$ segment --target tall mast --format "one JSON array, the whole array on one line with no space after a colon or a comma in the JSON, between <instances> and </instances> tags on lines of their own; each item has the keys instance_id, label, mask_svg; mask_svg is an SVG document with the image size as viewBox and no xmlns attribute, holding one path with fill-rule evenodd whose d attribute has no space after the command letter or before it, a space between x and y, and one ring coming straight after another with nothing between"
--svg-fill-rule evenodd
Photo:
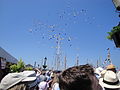
<instances>
[{"instance_id":1,"label":"tall mast","mask_svg":"<svg viewBox=\"0 0 120 90\"><path fill-rule=\"evenodd\" d=\"M66 69L67 63L66 57L65 55L64 62L64 69Z\"/></svg>"},{"instance_id":2,"label":"tall mast","mask_svg":"<svg viewBox=\"0 0 120 90\"><path fill-rule=\"evenodd\" d=\"M76 61L76 66L80 65L79 64L79 56L77 56Z\"/></svg>"},{"instance_id":3,"label":"tall mast","mask_svg":"<svg viewBox=\"0 0 120 90\"><path fill-rule=\"evenodd\" d=\"M59 34L58 37L56 39L57 46L56 49L56 61L55 59L56 63L56 69L59 70L60 68L60 64L61 54L60 50L61 46L60 48L61 40L62 40Z\"/></svg>"},{"instance_id":4,"label":"tall mast","mask_svg":"<svg viewBox=\"0 0 120 90\"><path fill-rule=\"evenodd\" d=\"M108 48L107 51L108 51L107 60L108 60L111 65L112 63L110 55L110 48Z\"/></svg>"},{"instance_id":5,"label":"tall mast","mask_svg":"<svg viewBox=\"0 0 120 90\"><path fill-rule=\"evenodd\" d=\"M97 69L99 66L99 61L97 59Z\"/></svg>"},{"instance_id":6,"label":"tall mast","mask_svg":"<svg viewBox=\"0 0 120 90\"><path fill-rule=\"evenodd\" d=\"M96 65L97 69L100 65L101 67L101 57L99 57L99 59L97 61L97 67Z\"/></svg>"},{"instance_id":7,"label":"tall mast","mask_svg":"<svg viewBox=\"0 0 120 90\"><path fill-rule=\"evenodd\" d=\"M101 66L101 57L99 57L98 61L97 59L97 63L96 67L99 68L97 67Z\"/></svg>"},{"instance_id":8,"label":"tall mast","mask_svg":"<svg viewBox=\"0 0 120 90\"><path fill-rule=\"evenodd\" d=\"M36 68L36 60L34 63L34 68Z\"/></svg>"}]
</instances>

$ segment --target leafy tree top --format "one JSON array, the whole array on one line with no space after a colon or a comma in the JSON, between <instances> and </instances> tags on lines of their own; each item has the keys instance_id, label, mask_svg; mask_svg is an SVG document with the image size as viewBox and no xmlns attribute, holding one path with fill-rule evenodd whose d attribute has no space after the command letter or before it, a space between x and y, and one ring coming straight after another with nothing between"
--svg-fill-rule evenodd
<instances>
[{"instance_id":1,"label":"leafy tree top","mask_svg":"<svg viewBox=\"0 0 120 90\"><path fill-rule=\"evenodd\" d=\"M113 28L111 31L112 32L106 32L110 35L107 36L107 39L112 40L113 40L113 36L116 32L120 32L120 26L119 25L114 27Z\"/></svg>"},{"instance_id":2,"label":"leafy tree top","mask_svg":"<svg viewBox=\"0 0 120 90\"><path fill-rule=\"evenodd\" d=\"M22 59L20 59L17 64L18 68L24 68L25 66L25 65Z\"/></svg>"},{"instance_id":3,"label":"leafy tree top","mask_svg":"<svg viewBox=\"0 0 120 90\"><path fill-rule=\"evenodd\" d=\"M22 59L20 59L17 64L12 65L10 66L11 72L20 72L24 70L25 66L25 64Z\"/></svg>"}]
</instances>

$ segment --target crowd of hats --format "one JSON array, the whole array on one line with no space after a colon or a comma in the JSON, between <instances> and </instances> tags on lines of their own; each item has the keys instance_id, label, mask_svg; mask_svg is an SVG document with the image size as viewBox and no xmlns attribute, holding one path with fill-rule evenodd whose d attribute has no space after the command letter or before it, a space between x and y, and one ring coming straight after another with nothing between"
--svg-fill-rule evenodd
<instances>
[{"instance_id":1,"label":"crowd of hats","mask_svg":"<svg viewBox=\"0 0 120 90\"><path fill-rule=\"evenodd\" d=\"M103 88L114 89L119 89L120 87L120 71L116 71L116 69L115 65L111 64L107 66L106 69L102 69L101 67L96 68L95 71L95 75L96 73L99 77L98 80L99 78L99 83Z\"/></svg>"},{"instance_id":2,"label":"crowd of hats","mask_svg":"<svg viewBox=\"0 0 120 90\"><path fill-rule=\"evenodd\" d=\"M33 87L39 84L38 83L37 75L36 71L22 71L24 72L16 73L10 73L8 74L1 80L0 85L0 90L6 90L21 82L23 83L24 82L30 82L32 83L28 83L29 87ZM120 89L120 71L116 71L115 72L116 68L113 64L108 65L105 69L104 69L100 67L96 68L94 73L96 73L94 74L100 76L98 77L99 83L103 88L114 89ZM47 72L48 71L44 72L45 75L53 77L53 73L48 72L50 71ZM41 80L44 81L49 81L50 79L44 76ZM54 73L60 73L59 71L55 71ZM40 73L39 74L40 76ZM42 76L42 73L41 74Z\"/></svg>"}]
</instances>

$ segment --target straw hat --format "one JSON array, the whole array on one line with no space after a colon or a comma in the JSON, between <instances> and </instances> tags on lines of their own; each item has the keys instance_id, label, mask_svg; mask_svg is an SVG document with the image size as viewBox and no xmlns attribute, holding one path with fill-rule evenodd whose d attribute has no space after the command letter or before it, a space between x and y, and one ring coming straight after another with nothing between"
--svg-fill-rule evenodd
<instances>
[{"instance_id":1,"label":"straw hat","mask_svg":"<svg viewBox=\"0 0 120 90\"><path fill-rule=\"evenodd\" d=\"M112 71L106 71L106 74L105 72L104 78L100 78L99 83L102 87L113 89L120 88L120 83L118 78L116 74Z\"/></svg>"},{"instance_id":2,"label":"straw hat","mask_svg":"<svg viewBox=\"0 0 120 90\"><path fill-rule=\"evenodd\" d=\"M107 70L110 69L115 69L115 66L113 64L109 64L106 68Z\"/></svg>"}]
</instances>

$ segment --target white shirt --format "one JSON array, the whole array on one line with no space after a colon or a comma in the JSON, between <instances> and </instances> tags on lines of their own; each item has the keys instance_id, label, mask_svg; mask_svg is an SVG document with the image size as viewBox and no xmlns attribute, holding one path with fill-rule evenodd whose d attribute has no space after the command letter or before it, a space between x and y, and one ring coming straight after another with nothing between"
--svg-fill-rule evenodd
<instances>
[{"instance_id":1,"label":"white shirt","mask_svg":"<svg viewBox=\"0 0 120 90\"><path fill-rule=\"evenodd\" d=\"M53 87L52 85L52 90L61 90L59 88L59 84L58 83L54 83Z\"/></svg>"},{"instance_id":2,"label":"white shirt","mask_svg":"<svg viewBox=\"0 0 120 90\"><path fill-rule=\"evenodd\" d=\"M47 89L49 86L47 82L43 81L38 84L39 90L47 90Z\"/></svg>"}]
</instances>

